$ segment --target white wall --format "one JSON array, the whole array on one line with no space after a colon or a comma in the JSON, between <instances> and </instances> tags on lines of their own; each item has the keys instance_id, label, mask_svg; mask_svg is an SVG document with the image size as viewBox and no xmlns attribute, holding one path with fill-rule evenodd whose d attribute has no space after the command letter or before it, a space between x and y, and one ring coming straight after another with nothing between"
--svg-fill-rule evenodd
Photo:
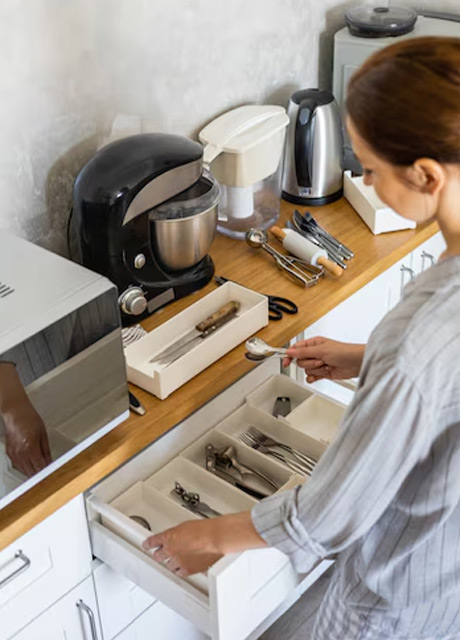
<instances>
[{"instance_id":1,"label":"white wall","mask_svg":"<svg viewBox=\"0 0 460 640\"><path fill-rule=\"evenodd\" d=\"M346 7L357 3L350 0L150 0L2 0L0 7L0 146L0 226L65 254L65 225L71 201L71 188L75 175L107 134L116 114L126 114L138 118L142 129L173 132L193 136L209 120L228 109L243 103L272 103L284 105L293 90L310 86L329 87L333 33L344 24L343 15ZM436 10L457 10L458 0L438 0ZM398 0L395 4L404 3L429 8L430 1ZM385 1L363 0L363 4L381 4Z\"/></svg>"}]
</instances>

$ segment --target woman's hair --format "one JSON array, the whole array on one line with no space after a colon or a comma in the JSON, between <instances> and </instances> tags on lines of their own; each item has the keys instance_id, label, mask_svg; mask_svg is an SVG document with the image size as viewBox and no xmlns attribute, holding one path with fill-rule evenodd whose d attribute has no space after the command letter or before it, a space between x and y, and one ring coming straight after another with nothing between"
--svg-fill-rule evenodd
<instances>
[{"instance_id":1,"label":"woman's hair","mask_svg":"<svg viewBox=\"0 0 460 640\"><path fill-rule=\"evenodd\" d=\"M374 151L392 165L408 166L420 157L428 157L443 163L460 163L460 39L443 37L425 37L404 40L384 48L370 57L350 79L346 104L347 112L359 134Z\"/></svg>"}]
</instances>

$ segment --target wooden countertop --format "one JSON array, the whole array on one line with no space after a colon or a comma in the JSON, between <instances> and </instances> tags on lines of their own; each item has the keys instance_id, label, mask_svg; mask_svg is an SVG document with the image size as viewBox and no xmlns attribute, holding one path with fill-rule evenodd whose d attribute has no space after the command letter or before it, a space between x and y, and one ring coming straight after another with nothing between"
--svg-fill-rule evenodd
<instances>
[{"instance_id":1,"label":"wooden countertop","mask_svg":"<svg viewBox=\"0 0 460 640\"><path fill-rule=\"evenodd\" d=\"M279 322L272 322L257 334L273 345L283 345L367 283L437 232L438 228L434 222L415 229L374 236L347 202L342 199L330 205L311 209L318 222L356 253L343 276L337 280L327 275L317 286L304 289L289 279L283 272L278 270L272 258L265 251L252 249L244 242L230 239L218 234L212 246L211 255L215 263L216 274L263 293L283 296L293 299L299 307L299 314L285 317ZM244 358L244 345L240 345L175 392L165 400L161 401L140 389L131 387L148 411L144 417L131 414L129 419L0 511L0 550L47 517L68 501L92 486L245 374L256 365ZM216 285L212 281L201 291L170 304L143 322L146 329L151 330L214 289ZM296 206L282 202L281 222L289 217ZM270 245L281 247L275 239L270 239Z\"/></svg>"}]
</instances>

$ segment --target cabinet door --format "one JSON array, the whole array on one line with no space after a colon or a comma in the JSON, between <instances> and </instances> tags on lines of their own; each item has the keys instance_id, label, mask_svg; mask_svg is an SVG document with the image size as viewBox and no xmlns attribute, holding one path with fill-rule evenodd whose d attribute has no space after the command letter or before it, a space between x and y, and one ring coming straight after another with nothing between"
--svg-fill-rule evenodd
<instances>
[{"instance_id":1,"label":"cabinet door","mask_svg":"<svg viewBox=\"0 0 460 640\"><path fill-rule=\"evenodd\" d=\"M95 594L91 576L84 581L27 626L11 638L11 640L102 640Z\"/></svg>"},{"instance_id":2,"label":"cabinet door","mask_svg":"<svg viewBox=\"0 0 460 640\"><path fill-rule=\"evenodd\" d=\"M127 628L116 637L116 640L158 640L162 639L199 640L209 640L209 636L204 634L186 620L161 603L156 602Z\"/></svg>"},{"instance_id":3,"label":"cabinet door","mask_svg":"<svg viewBox=\"0 0 460 640\"><path fill-rule=\"evenodd\" d=\"M110 569L107 565L100 563L95 569L93 574L104 640L111 640L119 633L128 626L154 603L155 599L132 582Z\"/></svg>"},{"instance_id":4,"label":"cabinet door","mask_svg":"<svg viewBox=\"0 0 460 640\"><path fill-rule=\"evenodd\" d=\"M304 339L316 336L323 336L347 342L362 343L366 342L371 332L388 310L389 304L389 290L391 279L389 273L385 271L372 281L309 327L304 330Z\"/></svg>"},{"instance_id":5,"label":"cabinet door","mask_svg":"<svg viewBox=\"0 0 460 640\"><path fill-rule=\"evenodd\" d=\"M22 627L30 622L91 573L91 554L87 524L82 495L78 496L41 523L0 552L0 640L7 640Z\"/></svg>"}]
</instances>

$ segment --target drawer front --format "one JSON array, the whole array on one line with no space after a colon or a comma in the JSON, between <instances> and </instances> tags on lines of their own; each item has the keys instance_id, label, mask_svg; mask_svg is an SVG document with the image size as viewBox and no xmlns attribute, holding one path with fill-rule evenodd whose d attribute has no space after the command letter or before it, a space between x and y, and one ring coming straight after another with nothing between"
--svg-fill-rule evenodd
<instances>
[{"instance_id":1,"label":"drawer front","mask_svg":"<svg viewBox=\"0 0 460 640\"><path fill-rule=\"evenodd\" d=\"M116 640L145 640L153 638L168 640L178 639L183 640L209 640L209 636L205 635L186 620L164 605L158 602L153 605L138 618L127 628L118 635Z\"/></svg>"},{"instance_id":2,"label":"drawer front","mask_svg":"<svg viewBox=\"0 0 460 640\"><path fill-rule=\"evenodd\" d=\"M299 591L301 581L286 556L275 549L256 550L222 558L206 574L183 579L172 573L142 550L142 542L151 533L130 517L139 514L148 522L152 532L160 531L184 520L199 517L183 509L172 489L176 480L188 490L197 491L209 506L220 513L230 513L250 509L256 499L207 471L203 459L210 443L219 449L232 446L242 464L249 464L271 478L280 489L300 482L296 470L258 452L242 442L241 435L248 425L256 425L272 436L282 434L289 445L301 447L305 454L318 458L326 448L324 443L293 427L286 420L273 417L269 412L247 404L245 400L254 387L262 387L277 371L277 364L267 361L154 444L92 490L88 500L92 548L96 557L181 616L213 640L243 640L252 636L265 620L272 617L292 595ZM274 385L275 395L281 395Z\"/></svg>"},{"instance_id":3,"label":"drawer front","mask_svg":"<svg viewBox=\"0 0 460 640\"><path fill-rule=\"evenodd\" d=\"M106 564L100 563L93 572L93 576L99 609L101 624L104 640L111 640L127 627L154 603L155 599L132 582L124 578L119 574L110 569Z\"/></svg>"},{"instance_id":4,"label":"drawer front","mask_svg":"<svg viewBox=\"0 0 460 640\"><path fill-rule=\"evenodd\" d=\"M95 593L92 578L88 578L79 585L27 626L16 634L11 640L102 640Z\"/></svg>"},{"instance_id":5,"label":"drawer front","mask_svg":"<svg viewBox=\"0 0 460 640\"><path fill-rule=\"evenodd\" d=\"M0 552L0 640L7 640L20 628L24 626L91 573L91 553L83 497L79 496L5 549Z\"/></svg>"}]
</instances>

